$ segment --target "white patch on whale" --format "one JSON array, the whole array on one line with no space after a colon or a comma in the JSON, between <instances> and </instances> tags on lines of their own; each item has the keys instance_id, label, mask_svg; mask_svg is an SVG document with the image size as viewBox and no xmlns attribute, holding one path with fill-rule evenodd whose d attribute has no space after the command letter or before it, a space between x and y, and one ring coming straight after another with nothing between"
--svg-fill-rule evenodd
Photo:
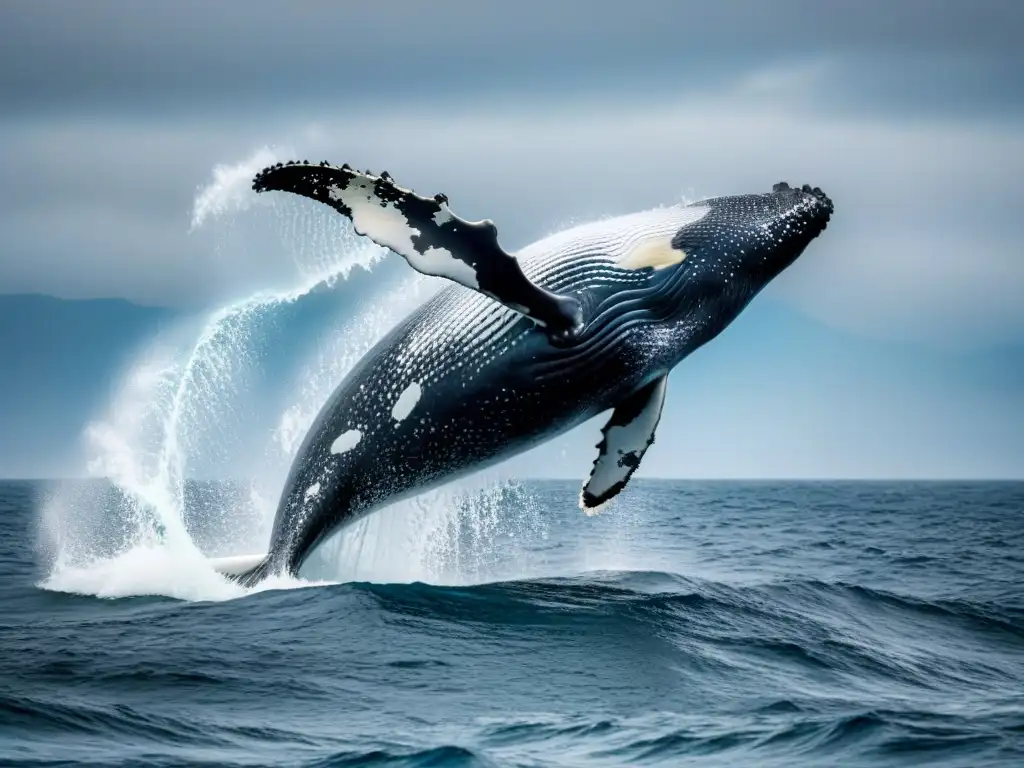
<instances>
[{"instance_id":1,"label":"white patch on whale","mask_svg":"<svg viewBox=\"0 0 1024 768\"><path fill-rule=\"evenodd\" d=\"M361 431L357 429L350 429L337 437L331 445L331 454L338 454L346 452L354 448L360 442L362 435Z\"/></svg>"},{"instance_id":2,"label":"white patch on whale","mask_svg":"<svg viewBox=\"0 0 1024 768\"><path fill-rule=\"evenodd\" d=\"M421 254L413 244L412 236L421 234L420 229L412 225L401 210L392 202L386 202L377 196L371 177L356 176L350 180L344 189L336 185L330 187L328 195L332 200L339 201L349 208L354 229L359 235L371 237L373 241L388 248L404 257L414 269L425 274L447 278L474 290L479 288L476 272L470 265L454 257L448 249L430 246ZM445 208L434 215L434 222L439 225L452 217L450 213L444 219Z\"/></svg>"},{"instance_id":3,"label":"white patch on whale","mask_svg":"<svg viewBox=\"0 0 1024 768\"><path fill-rule=\"evenodd\" d=\"M687 255L683 250L672 247L672 242L671 238L648 240L639 244L620 258L618 262L619 266L628 269L636 270L649 267L659 270L682 262Z\"/></svg>"},{"instance_id":4,"label":"white patch on whale","mask_svg":"<svg viewBox=\"0 0 1024 768\"><path fill-rule=\"evenodd\" d=\"M400 422L407 418L418 402L422 394L422 386L416 381L410 383L402 393L392 409L392 416L396 421Z\"/></svg>"},{"instance_id":5,"label":"white patch on whale","mask_svg":"<svg viewBox=\"0 0 1024 768\"><path fill-rule=\"evenodd\" d=\"M585 485L579 499L580 507L589 514L595 514L625 486L655 438L655 431L660 420L667 386L667 377L663 376L655 382L618 405L608 423L602 430L603 438L589 479ZM587 501L596 504L588 509Z\"/></svg>"},{"instance_id":6,"label":"white patch on whale","mask_svg":"<svg viewBox=\"0 0 1024 768\"><path fill-rule=\"evenodd\" d=\"M440 210L434 214L433 218L434 224L440 226L450 221L454 218L447 205L441 203Z\"/></svg>"},{"instance_id":7,"label":"white patch on whale","mask_svg":"<svg viewBox=\"0 0 1024 768\"><path fill-rule=\"evenodd\" d=\"M305 499L310 499L318 495L321 489L321 486L319 482L316 482L308 488L305 493Z\"/></svg>"}]
</instances>

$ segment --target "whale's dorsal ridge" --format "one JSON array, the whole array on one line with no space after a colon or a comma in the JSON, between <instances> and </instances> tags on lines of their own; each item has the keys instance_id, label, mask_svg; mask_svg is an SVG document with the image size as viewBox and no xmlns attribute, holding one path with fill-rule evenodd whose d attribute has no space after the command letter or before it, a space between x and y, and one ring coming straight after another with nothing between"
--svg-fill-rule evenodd
<instances>
[{"instance_id":1,"label":"whale's dorsal ridge","mask_svg":"<svg viewBox=\"0 0 1024 768\"><path fill-rule=\"evenodd\" d=\"M450 210L447 197L442 194L426 197L398 186L386 171L377 176L348 167L322 163L318 165L296 164L278 164L265 169L254 178L253 189L258 192L270 190L288 191L326 204L351 220L356 232L399 254L415 269L424 274L443 277L475 290L528 317L544 327L553 341L566 342L575 338L583 328L582 307L576 298L550 292L530 281L523 272L517 260L499 245L496 225L490 220L471 222L459 217Z\"/></svg>"},{"instance_id":2,"label":"whale's dorsal ridge","mask_svg":"<svg viewBox=\"0 0 1024 768\"><path fill-rule=\"evenodd\" d=\"M589 479L582 489L579 500L580 506L588 515L596 514L601 507L621 491L637 468L647 449L654 443L656 429L660 419L667 389L667 375L663 375L641 389L616 406L609 420L602 430L603 439L597 447L599 452Z\"/></svg>"}]
</instances>

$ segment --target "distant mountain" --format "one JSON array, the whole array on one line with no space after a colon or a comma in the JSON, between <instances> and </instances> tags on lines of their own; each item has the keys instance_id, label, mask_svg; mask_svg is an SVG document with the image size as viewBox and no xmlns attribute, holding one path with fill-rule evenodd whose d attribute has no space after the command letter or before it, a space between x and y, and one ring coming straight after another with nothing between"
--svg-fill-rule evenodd
<instances>
[{"instance_id":1,"label":"distant mountain","mask_svg":"<svg viewBox=\"0 0 1024 768\"><path fill-rule=\"evenodd\" d=\"M77 439L86 420L104 402L113 383L135 349L175 315L167 308L142 307L120 299L71 301L40 295L0 295L0 476L35 476L41 471L59 471L70 464L78 452Z\"/></svg>"}]
</instances>

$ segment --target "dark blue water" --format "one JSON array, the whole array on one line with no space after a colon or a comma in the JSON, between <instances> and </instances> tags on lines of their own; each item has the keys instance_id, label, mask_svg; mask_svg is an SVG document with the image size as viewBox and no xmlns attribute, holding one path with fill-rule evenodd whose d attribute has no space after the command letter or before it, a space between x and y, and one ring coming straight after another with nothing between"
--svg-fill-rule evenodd
<instances>
[{"instance_id":1,"label":"dark blue water","mask_svg":"<svg viewBox=\"0 0 1024 768\"><path fill-rule=\"evenodd\" d=\"M576 508L576 483L530 484L506 500L510 519L526 499L545 524L523 528L520 542L499 530L488 545L519 552L521 577L471 586L357 583L265 591L230 600L189 602L156 595L107 599L40 588L47 574L32 551L39 484L0 485L0 763L7 765L582 766L595 765L1024 766L1024 484L703 483L639 481L604 516L586 519Z\"/></svg>"}]
</instances>

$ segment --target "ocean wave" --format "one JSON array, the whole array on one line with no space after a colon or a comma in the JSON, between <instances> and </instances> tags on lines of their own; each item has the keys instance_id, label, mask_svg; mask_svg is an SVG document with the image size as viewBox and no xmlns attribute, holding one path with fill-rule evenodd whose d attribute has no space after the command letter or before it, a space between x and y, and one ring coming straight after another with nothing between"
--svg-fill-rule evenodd
<instances>
[{"instance_id":1,"label":"ocean wave","mask_svg":"<svg viewBox=\"0 0 1024 768\"><path fill-rule=\"evenodd\" d=\"M514 622L516 606L532 614L626 610L651 612L661 618L666 611L690 615L718 610L741 616L783 616L787 613L804 613L807 609L849 612L856 606L856 613L890 611L904 616L949 621L970 629L1005 634L1008 640L1024 640L1024 613L1012 606L959 600L928 600L841 581L795 580L739 585L700 579L662 571L602 571L568 577L529 579L458 587L423 584L382 584L359 582L330 586L334 589L363 591L376 596L382 608L423 614L436 611L436 615L487 623L492 617Z\"/></svg>"},{"instance_id":2,"label":"ocean wave","mask_svg":"<svg viewBox=\"0 0 1024 768\"><path fill-rule=\"evenodd\" d=\"M239 748L289 754L288 764L302 768L471 766L524 765L679 765L679 761L697 759L769 766L844 764L844 756L911 759L937 765L959 765L967 755L996 754L1006 747L1006 733L1024 732L1020 717L985 721L918 710L873 709L829 715L806 713L790 705L727 717L654 713L635 716L511 715L501 718L480 718L456 740L447 742L429 732L400 741L379 739L376 746L325 748L323 735L308 736L300 730L261 725L227 725L204 718L157 716L124 704L99 705L82 701L59 702L53 699L0 697L0 718L4 727L45 739L48 734L82 742L82 764L90 764L88 754L91 737L119 741L122 751L146 753L146 744L160 744L164 755L139 762L154 765L175 765L174 749L207 752L220 765L243 765L249 762L227 757ZM4 765L43 765L46 760L20 761L13 759Z\"/></svg>"},{"instance_id":3,"label":"ocean wave","mask_svg":"<svg viewBox=\"0 0 1024 768\"><path fill-rule=\"evenodd\" d=\"M443 745L426 749L406 751L378 749L369 751L347 751L311 761L303 764L302 768L369 768L379 766L383 768L446 768L450 766L454 768L490 768L494 763L479 756L469 749L454 745Z\"/></svg>"},{"instance_id":4,"label":"ocean wave","mask_svg":"<svg viewBox=\"0 0 1024 768\"><path fill-rule=\"evenodd\" d=\"M100 735L106 738L133 739L141 738L167 743L206 747L228 746L230 742L221 734L208 733L186 717L178 718L144 712L123 703L97 703L72 696L46 697L0 695L0 720L5 728L36 735L59 734L65 738L68 734Z\"/></svg>"},{"instance_id":5,"label":"ocean wave","mask_svg":"<svg viewBox=\"0 0 1024 768\"><path fill-rule=\"evenodd\" d=\"M34 695L0 694L0 730L26 738L116 745L123 757L159 744L161 753L148 764L171 765L177 748L224 765L242 765L239 753L265 753L302 768L344 766L677 765L690 760L766 765L829 765L896 757L962 766L964 756L999 755L1010 732L1024 733L1019 674L993 660L993 637L1017 638L1015 619L991 623L991 606L943 605L855 585L807 580L739 586L650 570L596 573L458 587L412 584L347 583L302 590L268 591L229 602L192 604L166 599L147 601L141 652L127 657L100 653L26 656L13 686ZM466 648L481 659L523 658L507 668L527 675L532 663L574 644L593 656L594 676L576 682L594 690L594 712L516 712L462 721L455 741L437 723L391 731L388 743L374 738L375 700L339 711L338 718L355 720L353 743L332 743L329 714L339 700L387 681L393 691L466 690ZM738 679L760 680L766 696L737 698L735 711L641 712L634 716L603 710L601 686L615 684L615 659L633 676L652 663L681 675L672 685L701 701L711 690L735 687ZM973 686L996 686L1001 675L1006 705L967 717L961 712ZM189 653L165 657L143 638L169 638L189 632ZM291 710L276 726L272 701L303 701L303 711L324 710L308 725ZM907 703L905 708L857 706L878 685ZM130 630L103 620L89 632L96 647ZM956 655L918 622L946 622L956 644ZM229 709L260 704L254 721L239 713L226 720L211 703L220 701ZM914 622L923 652L892 626L896 616ZM250 628L226 644L217 628L244 625ZM394 647L379 642L379 627L407 644ZM988 648L987 669L964 661ZM873 622L880 626L858 638L850 630ZM982 634L974 651L965 632ZM784 689L791 695L774 698L769 691ZM122 600L102 602L113 610ZM321 669L327 657L336 668Z\"/></svg>"},{"instance_id":6,"label":"ocean wave","mask_svg":"<svg viewBox=\"0 0 1024 768\"><path fill-rule=\"evenodd\" d=\"M218 578L201 558L149 556L145 551L53 572L41 591L30 568L6 584L11 615L0 617L0 749L7 764L37 766L69 759L83 765L282 764L294 766L594 766L703 764L776 766L1017 765L1024 748L1024 618L1013 564L1003 560L984 584L964 559L951 564L941 542L920 547L872 532L876 553L854 538L836 549L784 544L781 533L737 540L736 529L749 515L721 522L719 503L707 503L716 528L648 522L640 532L612 516L586 521L591 538L581 541L574 516L549 527L555 539L530 539L535 559L481 572L489 581L448 584L373 579L315 584L300 579L269 583L259 592L208 586ZM824 530L807 533L795 522L773 527L814 542L828 538ZM385 553L389 562L420 550L396 547ZM756 546L773 553L771 563L758 562ZM910 514L893 517L903 527Z\"/></svg>"}]
</instances>

